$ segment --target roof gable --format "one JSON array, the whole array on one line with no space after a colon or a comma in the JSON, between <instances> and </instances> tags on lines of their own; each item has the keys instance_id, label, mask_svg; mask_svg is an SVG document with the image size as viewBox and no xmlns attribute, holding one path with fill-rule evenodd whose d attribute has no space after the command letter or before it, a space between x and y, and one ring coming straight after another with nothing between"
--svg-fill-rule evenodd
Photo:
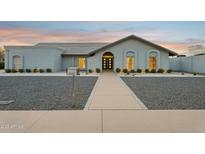
<instances>
[{"instance_id":1,"label":"roof gable","mask_svg":"<svg viewBox=\"0 0 205 154\"><path fill-rule=\"evenodd\" d=\"M132 39L148 44L155 47L155 48L165 50L163 51L167 51L170 55L178 55L177 53L173 51L158 45L144 39L136 36L135 35L131 35L127 37L126 37L112 43L106 45L102 47L97 49L90 52L90 55L95 53L101 50L108 49L106 48L112 47L118 44L128 40Z\"/></svg>"}]
</instances>

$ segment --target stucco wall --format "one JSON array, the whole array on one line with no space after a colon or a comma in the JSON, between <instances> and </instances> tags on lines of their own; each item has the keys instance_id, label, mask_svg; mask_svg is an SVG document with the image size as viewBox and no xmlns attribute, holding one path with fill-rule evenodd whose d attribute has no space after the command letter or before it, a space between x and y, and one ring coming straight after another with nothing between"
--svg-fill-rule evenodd
<instances>
[{"instance_id":1,"label":"stucco wall","mask_svg":"<svg viewBox=\"0 0 205 154\"><path fill-rule=\"evenodd\" d=\"M147 53L150 51L154 51L159 52L159 56L157 68L169 69L169 65L168 52L158 50L151 46L141 42L131 39L116 45L112 47L110 47L105 50L100 51L98 52L93 56L88 58L87 62L88 66L88 68L93 69L98 68L102 69L102 56L105 52L109 52L113 53L114 57L114 70L117 68L126 68L125 60L126 52L131 51L135 52L136 58L135 57L136 62L135 65L135 69L139 68L144 69L145 69L148 67L147 58Z\"/></svg>"},{"instance_id":2,"label":"stucco wall","mask_svg":"<svg viewBox=\"0 0 205 154\"><path fill-rule=\"evenodd\" d=\"M65 72L66 68L74 66L73 65L73 58L75 57L71 56L63 56L62 59L62 68Z\"/></svg>"},{"instance_id":3,"label":"stucco wall","mask_svg":"<svg viewBox=\"0 0 205 154\"><path fill-rule=\"evenodd\" d=\"M170 68L175 71L181 71L190 72L205 73L205 55L200 55L202 56L196 56L184 57L170 58Z\"/></svg>"},{"instance_id":4,"label":"stucco wall","mask_svg":"<svg viewBox=\"0 0 205 154\"><path fill-rule=\"evenodd\" d=\"M17 55L21 57L22 67L23 69L30 68L28 69L40 68L47 69L45 68L50 68L54 71L60 71L62 66L62 60L61 53L63 52L54 48L43 48L37 47L39 48L29 47L14 47L12 48L7 48L6 51L5 64L5 68L9 68L12 69L13 67L13 56Z\"/></svg>"}]
</instances>

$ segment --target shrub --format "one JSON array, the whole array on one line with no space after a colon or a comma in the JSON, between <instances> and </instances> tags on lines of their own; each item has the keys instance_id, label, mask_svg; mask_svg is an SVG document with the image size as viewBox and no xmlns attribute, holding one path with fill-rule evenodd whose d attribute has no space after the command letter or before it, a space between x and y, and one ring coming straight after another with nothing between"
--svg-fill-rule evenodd
<instances>
[{"instance_id":1,"label":"shrub","mask_svg":"<svg viewBox=\"0 0 205 154\"><path fill-rule=\"evenodd\" d=\"M47 68L46 71L46 72L51 73L52 71L52 69L51 68Z\"/></svg>"},{"instance_id":2,"label":"shrub","mask_svg":"<svg viewBox=\"0 0 205 154\"><path fill-rule=\"evenodd\" d=\"M142 71L142 69L137 69L137 73L141 73Z\"/></svg>"},{"instance_id":3,"label":"shrub","mask_svg":"<svg viewBox=\"0 0 205 154\"><path fill-rule=\"evenodd\" d=\"M160 68L159 68L157 72L160 73L164 73L164 69Z\"/></svg>"},{"instance_id":4,"label":"shrub","mask_svg":"<svg viewBox=\"0 0 205 154\"><path fill-rule=\"evenodd\" d=\"M145 73L149 73L150 72L149 69L145 69Z\"/></svg>"},{"instance_id":5,"label":"shrub","mask_svg":"<svg viewBox=\"0 0 205 154\"><path fill-rule=\"evenodd\" d=\"M45 72L44 69L39 69L40 74L41 73Z\"/></svg>"},{"instance_id":6,"label":"shrub","mask_svg":"<svg viewBox=\"0 0 205 154\"><path fill-rule=\"evenodd\" d=\"M149 72L154 73L156 73L156 71L157 70L153 69Z\"/></svg>"},{"instance_id":7,"label":"shrub","mask_svg":"<svg viewBox=\"0 0 205 154\"><path fill-rule=\"evenodd\" d=\"M167 73L171 73L172 71L173 70L169 69L168 68Z\"/></svg>"},{"instance_id":8,"label":"shrub","mask_svg":"<svg viewBox=\"0 0 205 154\"><path fill-rule=\"evenodd\" d=\"M26 72L29 73L31 72L31 69L26 69Z\"/></svg>"},{"instance_id":9,"label":"shrub","mask_svg":"<svg viewBox=\"0 0 205 154\"><path fill-rule=\"evenodd\" d=\"M195 72L192 74L195 76L198 74Z\"/></svg>"},{"instance_id":10,"label":"shrub","mask_svg":"<svg viewBox=\"0 0 205 154\"><path fill-rule=\"evenodd\" d=\"M24 71L24 69L19 69L18 71L21 73L25 72Z\"/></svg>"},{"instance_id":11,"label":"shrub","mask_svg":"<svg viewBox=\"0 0 205 154\"><path fill-rule=\"evenodd\" d=\"M4 62L0 62L0 69L4 69Z\"/></svg>"},{"instance_id":12,"label":"shrub","mask_svg":"<svg viewBox=\"0 0 205 154\"><path fill-rule=\"evenodd\" d=\"M37 73L35 72L39 72L40 71L36 68L34 68L33 71L33 72Z\"/></svg>"},{"instance_id":13,"label":"shrub","mask_svg":"<svg viewBox=\"0 0 205 154\"><path fill-rule=\"evenodd\" d=\"M101 72L100 68L96 68L96 72L99 73Z\"/></svg>"},{"instance_id":14,"label":"shrub","mask_svg":"<svg viewBox=\"0 0 205 154\"><path fill-rule=\"evenodd\" d=\"M5 69L6 74L7 73L11 73L11 69Z\"/></svg>"},{"instance_id":15,"label":"shrub","mask_svg":"<svg viewBox=\"0 0 205 154\"><path fill-rule=\"evenodd\" d=\"M133 69L129 71L131 72L129 73L135 73L135 70Z\"/></svg>"},{"instance_id":16,"label":"shrub","mask_svg":"<svg viewBox=\"0 0 205 154\"><path fill-rule=\"evenodd\" d=\"M80 69L78 67L76 71L78 72L76 72L78 76L79 74L80 76Z\"/></svg>"},{"instance_id":17,"label":"shrub","mask_svg":"<svg viewBox=\"0 0 205 154\"><path fill-rule=\"evenodd\" d=\"M17 70L16 69L12 69L11 72L13 73L17 73Z\"/></svg>"},{"instance_id":18,"label":"shrub","mask_svg":"<svg viewBox=\"0 0 205 154\"><path fill-rule=\"evenodd\" d=\"M124 68L123 71L123 73L128 73L128 69Z\"/></svg>"},{"instance_id":19,"label":"shrub","mask_svg":"<svg viewBox=\"0 0 205 154\"><path fill-rule=\"evenodd\" d=\"M116 68L116 72L119 73L121 72L121 69L120 68Z\"/></svg>"},{"instance_id":20,"label":"shrub","mask_svg":"<svg viewBox=\"0 0 205 154\"><path fill-rule=\"evenodd\" d=\"M88 72L91 73L94 71L91 69L89 69Z\"/></svg>"}]
</instances>

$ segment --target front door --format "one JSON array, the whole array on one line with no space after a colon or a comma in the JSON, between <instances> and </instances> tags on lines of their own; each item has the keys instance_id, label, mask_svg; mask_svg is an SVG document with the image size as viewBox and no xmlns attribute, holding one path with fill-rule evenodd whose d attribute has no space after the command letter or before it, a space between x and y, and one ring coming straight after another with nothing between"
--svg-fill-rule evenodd
<instances>
[{"instance_id":1,"label":"front door","mask_svg":"<svg viewBox=\"0 0 205 154\"><path fill-rule=\"evenodd\" d=\"M102 61L102 66L103 70L112 70L113 68L113 57L111 56L103 56Z\"/></svg>"}]
</instances>

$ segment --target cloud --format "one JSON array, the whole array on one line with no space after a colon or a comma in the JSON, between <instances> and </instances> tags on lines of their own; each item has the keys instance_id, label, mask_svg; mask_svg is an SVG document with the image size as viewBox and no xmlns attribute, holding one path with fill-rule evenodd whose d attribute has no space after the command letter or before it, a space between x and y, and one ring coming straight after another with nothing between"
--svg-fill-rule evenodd
<instances>
[{"instance_id":1,"label":"cloud","mask_svg":"<svg viewBox=\"0 0 205 154\"><path fill-rule=\"evenodd\" d=\"M158 29L142 28L138 29L132 28L119 29L113 30L105 29L89 31L85 30L65 30L67 31L61 30L47 30L31 28L1 28L0 31L0 46L9 45L32 45L41 42L112 42L129 35L134 34L138 36L151 41L158 44L175 51L180 53L183 52L187 51L190 45L191 46L197 44L201 44L205 43L205 40L201 39L193 38L189 38L184 40L174 41L170 40L169 37L173 35L173 33L169 31L161 31Z\"/></svg>"}]
</instances>

